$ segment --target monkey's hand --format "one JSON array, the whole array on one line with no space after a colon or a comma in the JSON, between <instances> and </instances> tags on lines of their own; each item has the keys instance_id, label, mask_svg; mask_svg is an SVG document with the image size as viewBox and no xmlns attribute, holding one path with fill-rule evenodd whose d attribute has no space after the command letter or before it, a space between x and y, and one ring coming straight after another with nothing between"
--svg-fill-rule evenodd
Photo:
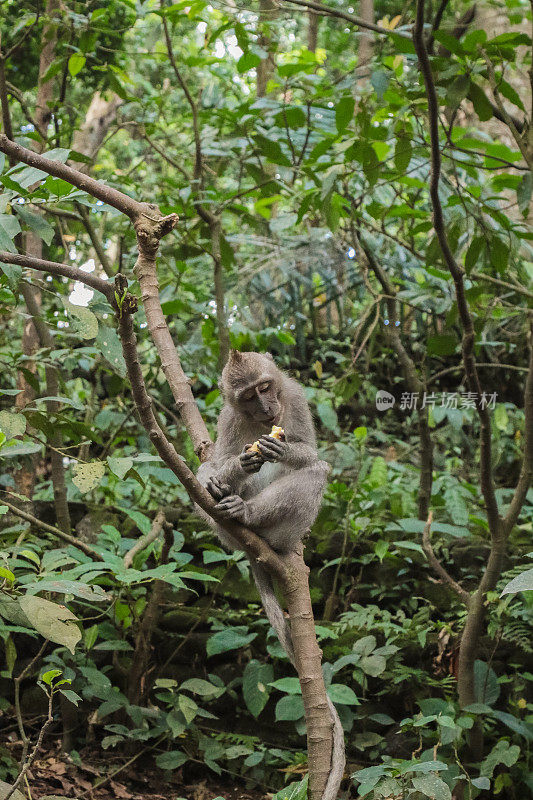
<instances>
[{"instance_id":1,"label":"monkey's hand","mask_svg":"<svg viewBox=\"0 0 533 800\"><path fill-rule=\"evenodd\" d=\"M288 446L287 442L276 439L269 435L262 435L258 441L258 446L261 457L266 461L275 462L280 462L284 460L288 451Z\"/></svg>"},{"instance_id":2,"label":"monkey's hand","mask_svg":"<svg viewBox=\"0 0 533 800\"><path fill-rule=\"evenodd\" d=\"M260 453L252 452L248 452L248 451L252 444L246 444L239 457L241 468L247 473L252 474L259 471L264 462L264 459Z\"/></svg>"},{"instance_id":3,"label":"monkey's hand","mask_svg":"<svg viewBox=\"0 0 533 800\"><path fill-rule=\"evenodd\" d=\"M216 506L216 510L224 517L230 519L246 524L247 510L245 501L239 495L229 495L221 500Z\"/></svg>"},{"instance_id":4,"label":"monkey's hand","mask_svg":"<svg viewBox=\"0 0 533 800\"><path fill-rule=\"evenodd\" d=\"M226 496L231 495L232 491L231 486L228 484L224 483L214 476L207 482L206 487L207 489L215 500L220 501Z\"/></svg>"}]
</instances>

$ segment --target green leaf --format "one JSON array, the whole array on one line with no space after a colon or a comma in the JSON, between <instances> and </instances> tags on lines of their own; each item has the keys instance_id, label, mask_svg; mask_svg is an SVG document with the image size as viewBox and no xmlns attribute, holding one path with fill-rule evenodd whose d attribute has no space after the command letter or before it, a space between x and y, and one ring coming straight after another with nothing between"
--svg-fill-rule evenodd
<instances>
[{"instance_id":1,"label":"green leaf","mask_svg":"<svg viewBox=\"0 0 533 800\"><path fill-rule=\"evenodd\" d=\"M17 252L13 240L20 231L20 226L16 217L12 215L0 214L0 250L4 250L13 253Z\"/></svg>"},{"instance_id":2,"label":"green leaf","mask_svg":"<svg viewBox=\"0 0 533 800\"><path fill-rule=\"evenodd\" d=\"M465 52L460 42L452 35L443 30L439 30L434 33L434 38L449 51L461 57L465 55Z\"/></svg>"},{"instance_id":3,"label":"green leaf","mask_svg":"<svg viewBox=\"0 0 533 800\"><path fill-rule=\"evenodd\" d=\"M237 63L237 70L240 75L256 67L260 64L261 60L259 56L251 51L247 51L241 56Z\"/></svg>"},{"instance_id":4,"label":"green leaf","mask_svg":"<svg viewBox=\"0 0 533 800\"><path fill-rule=\"evenodd\" d=\"M409 166L412 156L412 147L411 140L405 136L397 136L394 157L395 169L402 174L406 172Z\"/></svg>"},{"instance_id":5,"label":"green leaf","mask_svg":"<svg viewBox=\"0 0 533 800\"><path fill-rule=\"evenodd\" d=\"M338 100L335 110L335 121L338 133L342 133L354 117L355 101L354 97L351 95L346 95Z\"/></svg>"},{"instance_id":6,"label":"green leaf","mask_svg":"<svg viewBox=\"0 0 533 800\"><path fill-rule=\"evenodd\" d=\"M50 245L54 235L54 229L41 214L37 214L29 211L19 204L14 207L18 217L23 221L23 223L48 245Z\"/></svg>"},{"instance_id":7,"label":"green leaf","mask_svg":"<svg viewBox=\"0 0 533 800\"><path fill-rule=\"evenodd\" d=\"M316 409L323 426L337 435L340 434L337 415L335 410L330 402L322 402L317 404L317 408Z\"/></svg>"},{"instance_id":8,"label":"green leaf","mask_svg":"<svg viewBox=\"0 0 533 800\"><path fill-rule=\"evenodd\" d=\"M464 74L458 76L448 87L446 96L447 104L453 107L458 106L468 93L470 86L470 77Z\"/></svg>"},{"instance_id":9,"label":"green leaf","mask_svg":"<svg viewBox=\"0 0 533 800\"><path fill-rule=\"evenodd\" d=\"M122 347L119 336L113 328L100 323L98 333L95 344L115 373L124 379L127 374L127 370L122 351Z\"/></svg>"},{"instance_id":10,"label":"green leaf","mask_svg":"<svg viewBox=\"0 0 533 800\"><path fill-rule=\"evenodd\" d=\"M81 493L85 493L93 489L98 486L105 473L105 462L94 461L86 464L78 463L74 466L74 473L73 482L77 487Z\"/></svg>"},{"instance_id":11,"label":"green leaf","mask_svg":"<svg viewBox=\"0 0 533 800\"><path fill-rule=\"evenodd\" d=\"M510 581L504 588L501 595L512 594L525 591L533 591L533 569L529 569L520 574Z\"/></svg>"},{"instance_id":12,"label":"green leaf","mask_svg":"<svg viewBox=\"0 0 533 800\"><path fill-rule=\"evenodd\" d=\"M45 638L51 641L66 646L73 654L76 644L81 638L80 628L76 624L76 616L67 608L40 597L27 595L19 599L20 607L33 627Z\"/></svg>"},{"instance_id":13,"label":"green leaf","mask_svg":"<svg viewBox=\"0 0 533 800\"><path fill-rule=\"evenodd\" d=\"M206 649L208 657L221 653L226 652L244 647L251 643L256 637L257 633L246 633L247 628L243 626L233 628L227 628L212 635L207 642Z\"/></svg>"},{"instance_id":14,"label":"green leaf","mask_svg":"<svg viewBox=\"0 0 533 800\"><path fill-rule=\"evenodd\" d=\"M190 724L196 716L198 712L198 707L194 700L186 695L180 694L178 698L178 703L179 709L183 715L187 723Z\"/></svg>"},{"instance_id":15,"label":"green leaf","mask_svg":"<svg viewBox=\"0 0 533 800\"><path fill-rule=\"evenodd\" d=\"M203 697L210 698L218 697L224 692L224 688L218 687L207 681L199 678L190 678L180 685L180 691L188 690Z\"/></svg>"},{"instance_id":16,"label":"green leaf","mask_svg":"<svg viewBox=\"0 0 533 800\"><path fill-rule=\"evenodd\" d=\"M57 669L52 669L47 671L41 675L41 679L46 685L51 686L54 679L58 677L62 674L61 670Z\"/></svg>"},{"instance_id":17,"label":"green leaf","mask_svg":"<svg viewBox=\"0 0 533 800\"><path fill-rule=\"evenodd\" d=\"M499 764L504 764L508 767L513 766L517 761L520 755L520 748L516 745L510 745L507 740L500 739L493 748L490 754L483 761L480 768L480 772L483 777L491 778L495 769Z\"/></svg>"},{"instance_id":18,"label":"green leaf","mask_svg":"<svg viewBox=\"0 0 533 800\"><path fill-rule=\"evenodd\" d=\"M77 707L79 703L82 699L77 693L72 690L68 689L59 689L60 693L68 700Z\"/></svg>"},{"instance_id":19,"label":"green leaf","mask_svg":"<svg viewBox=\"0 0 533 800\"><path fill-rule=\"evenodd\" d=\"M521 213L525 216L529 213L529 209L531 201L532 190L533 186L532 173L529 171L524 173L516 190L517 199Z\"/></svg>"},{"instance_id":20,"label":"green leaf","mask_svg":"<svg viewBox=\"0 0 533 800\"><path fill-rule=\"evenodd\" d=\"M342 705L359 705L360 703L354 691L348 686L341 684L330 684L327 688L327 694L333 702Z\"/></svg>"},{"instance_id":21,"label":"green leaf","mask_svg":"<svg viewBox=\"0 0 533 800\"><path fill-rule=\"evenodd\" d=\"M166 770L173 770L183 765L188 760L188 756L181 751L177 750L166 753L159 754L156 759L157 766Z\"/></svg>"},{"instance_id":22,"label":"green leaf","mask_svg":"<svg viewBox=\"0 0 533 800\"><path fill-rule=\"evenodd\" d=\"M76 318L76 325L77 331L81 338L86 339L91 339L96 337L98 332L98 320L92 311L85 307L72 304L68 299L62 298L63 303L68 313Z\"/></svg>"},{"instance_id":23,"label":"green leaf","mask_svg":"<svg viewBox=\"0 0 533 800\"><path fill-rule=\"evenodd\" d=\"M474 686L475 702L485 704L490 706L494 704L500 695L500 689L497 677L493 669L487 664L480 660L476 660L474 666Z\"/></svg>"},{"instance_id":24,"label":"green leaf","mask_svg":"<svg viewBox=\"0 0 533 800\"><path fill-rule=\"evenodd\" d=\"M481 121L486 121L492 118L493 114L492 104L488 99L484 91L471 80L468 95L472 102L476 113Z\"/></svg>"},{"instance_id":25,"label":"green leaf","mask_svg":"<svg viewBox=\"0 0 533 800\"><path fill-rule=\"evenodd\" d=\"M100 586L96 585L92 586L82 582L61 579L55 580L49 580L45 579L31 584L27 590L28 594L34 595L43 591L67 594L79 597L90 602L102 602L109 600L109 596Z\"/></svg>"},{"instance_id":26,"label":"green leaf","mask_svg":"<svg viewBox=\"0 0 533 800\"><path fill-rule=\"evenodd\" d=\"M25 433L26 427L26 420L23 414L19 413L14 413L3 409L0 413L0 430L6 435L6 440L10 440L16 436L21 436Z\"/></svg>"},{"instance_id":27,"label":"green leaf","mask_svg":"<svg viewBox=\"0 0 533 800\"><path fill-rule=\"evenodd\" d=\"M472 785L476 788L483 790L490 790L490 780L485 777L478 777L480 778L475 778L471 780Z\"/></svg>"},{"instance_id":28,"label":"green leaf","mask_svg":"<svg viewBox=\"0 0 533 800\"><path fill-rule=\"evenodd\" d=\"M257 134L254 139L261 153L266 157L269 162L289 167L291 166L291 162L283 152L279 143L260 134Z\"/></svg>"},{"instance_id":29,"label":"green leaf","mask_svg":"<svg viewBox=\"0 0 533 800\"><path fill-rule=\"evenodd\" d=\"M295 677L287 677L272 682L269 684L270 686L288 694L301 694L301 689L299 679Z\"/></svg>"},{"instance_id":30,"label":"green leaf","mask_svg":"<svg viewBox=\"0 0 533 800\"><path fill-rule=\"evenodd\" d=\"M133 459L129 457L120 458L108 457L107 460L109 467L114 474L122 480L128 472L133 466Z\"/></svg>"},{"instance_id":31,"label":"green leaf","mask_svg":"<svg viewBox=\"0 0 533 800\"><path fill-rule=\"evenodd\" d=\"M412 784L415 789L433 800L451 800L451 791L447 784L442 779L430 773L425 775L418 775L412 778Z\"/></svg>"},{"instance_id":32,"label":"green leaf","mask_svg":"<svg viewBox=\"0 0 533 800\"><path fill-rule=\"evenodd\" d=\"M497 236L492 236L489 242L490 252L490 259L492 264L497 271L503 273L507 269L510 251L509 246L504 240Z\"/></svg>"},{"instance_id":33,"label":"green leaf","mask_svg":"<svg viewBox=\"0 0 533 800\"><path fill-rule=\"evenodd\" d=\"M371 76L371 83L376 93L378 101L382 103L384 94L389 85L390 81L390 74L382 70L378 70L373 72Z\"/></svg>"},{"instance_id":34,"label":"green leaf","mask_svg":"<svg viewBox=\"0 0 533 800\"><path fill-rule=\"evenodd\" d=\"M270 692L268 688L273 676L273 667L269 664L262 664L256 660L252 660L247 665L244 672L242 685L243 695L247 708L253 716L257 718L267 703Z\"/></svg>"},{"instance_id":35,"label":"green leaf","mask_svg":"<svg viewBox=\"0 0 533 800\"><path fill-rule=\"evenodd\" d=\"M368 484L374 489L379 488L386 485L388 472L387 469L387 464L382 456L378 456L373 460L371 469L367 479Z\"/></svg>"},{"instance_id":36,"label":"green leaf","mask_svg":"<svg viewBox=\"0 0 533 800\"><path fill-rule=\"evenodd\" d=\"M68 63L68 70L71 76L74 77L79 73L84 66L86 62L86 57L80 53L75 53L70 56Z\"/></svg>"},{"instance_id":37,"label":"green leaf","mask_svg":"<svg viewBox=\"0 0 533 800\"><path fill-rule=\"evenodd\" d=\"M451 355L455 353L457 346L457 337L452 334L440 334L440 335L428 337L427 344L427 351L429 355L438 355L440 356Z\"/></svg>"},{"instance_id":38,"label":"green leaf","mask_svg":"<svg viewBox=\"0 0 533 800\"><path fill-rule=\"evenodd\" d=\"M287 695L280 699L276 705L275 714L276 721L295 721L301 719L304 715L304 709L302 697L299 695Z\"/></svg>"}]
</instances>

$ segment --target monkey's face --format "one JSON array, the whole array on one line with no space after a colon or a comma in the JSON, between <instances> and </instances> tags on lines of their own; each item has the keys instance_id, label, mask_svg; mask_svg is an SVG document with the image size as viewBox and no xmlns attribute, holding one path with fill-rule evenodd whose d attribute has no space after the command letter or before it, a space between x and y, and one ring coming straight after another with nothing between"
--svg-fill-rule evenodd
<instances>
[{"instance_id":1,"label":"monkey's face","mask_svg":"<svg viewBox=\"0 0 533 800\"><path fill-rule=\"evenodd\" d=\"M273 425L278 424L281 418L282 410L282 405L280 400L281 390L276 384L276 380L265 377L265 379L248 387L238 394L237 401L238 407L240 412L255 422L264 424L270 428Z\"/></svg>"}]
</instances>

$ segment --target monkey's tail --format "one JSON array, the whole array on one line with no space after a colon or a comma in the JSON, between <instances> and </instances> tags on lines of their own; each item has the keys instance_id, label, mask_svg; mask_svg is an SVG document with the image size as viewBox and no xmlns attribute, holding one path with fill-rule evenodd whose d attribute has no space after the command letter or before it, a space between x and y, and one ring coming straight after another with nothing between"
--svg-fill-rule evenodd
<instances>
[{"instance_id":1,"label":"monkey's tail","mask_svg":"<svg viewBox=\"0 0 533 800\"><path fill-rule=\"evenodd\" d=\"M259 592L264 609L268 619L271 625L274 629L281 644L294 667L295 661L294 652L290 630L282 610L276 597L271 579L267 572L260 566L256 564L251 564L251 568L257 588Z\"/></svg>"},{"instance_id":2,"label":"monkey's tail","mask_svg":"<svg viewBox=\"0 0 533 800\"><path fill-rule=\"evenodd\" d=\"M276 597L270 576L262 567L256 564L250 564L256 585L260 595L265 612L270 623L274 629L282 646L294 667L296 668L293 644L289 626ZM332 754L330 773L321 800L337 800L339 788L344 774L345 764L344 731L334 704L328 696L327 701L333 721Z\"/></svg>"}]
</instances>

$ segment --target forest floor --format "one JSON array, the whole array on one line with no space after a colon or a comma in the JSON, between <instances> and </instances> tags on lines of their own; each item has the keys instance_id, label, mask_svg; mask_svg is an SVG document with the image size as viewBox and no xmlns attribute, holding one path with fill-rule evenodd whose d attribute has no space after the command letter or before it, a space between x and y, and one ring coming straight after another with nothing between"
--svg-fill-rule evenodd
<instances>
[{"instance_id":1,"label":"forest floor","mask_svg":"<svg viewBox=\"0 0 533 800\"><path fill-rule=\"evenodd\" d=\"M126 756L122 758L110 752L104 760L101 749L93 753L87 748L80 752L76 765L69 757L62 754L58 744L54 743L47 750L43 749L31 767L28 780L33 800L49 797L77 800L268 800L269 795L260 790L248 790L210 774L196 779L194 783L184 780L181 768L168 773L154 767L152 758L142 756L134 761ZM0 744L7 745L8 750L13 749L5 741Z\"/></svg>"}]
</instances>

